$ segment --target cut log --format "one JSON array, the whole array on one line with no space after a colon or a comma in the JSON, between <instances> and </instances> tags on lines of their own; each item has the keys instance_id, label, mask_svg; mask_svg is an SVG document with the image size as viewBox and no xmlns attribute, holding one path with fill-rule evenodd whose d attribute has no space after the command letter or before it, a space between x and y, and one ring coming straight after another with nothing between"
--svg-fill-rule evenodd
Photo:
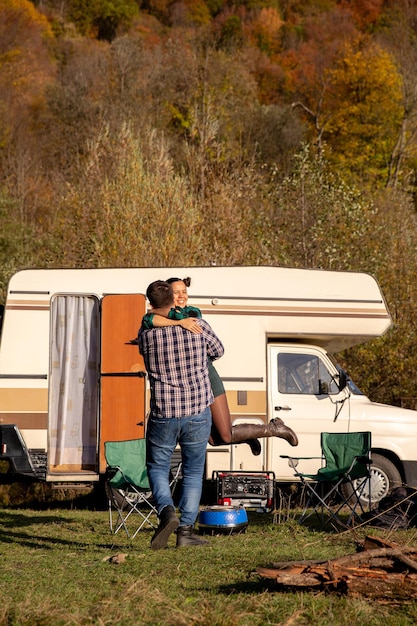
<instances>
[{"instance_id":1,"label":"cut log","mask_svg":"<svg viewBox=\"0 0 417 626\"><path fill-rule=\"evenodd\" d=\"M383 598L381 599L409 600L413 598L417 598L417 579L399 574L391 574L384 578L352 577L345 581L346 585L345 594L351 597L365 597L369 599L374 599Z\"/></svg>"},{"instance_id":2,"label":"cut log","mask_svg":"<svg viewBox=\"0 0 417 626\"><path fill-rule=\"evenodd\" d=\"M262 577L273 579L279 587L322 589L328 591L336 591L347 595L371 598L394 599L401 601L417 598L417 548L401 547L397 544L375 537L367 537L359 552L329 560L305 560L273 563L267 567L259 567L256 571Z\"/></svg>"}]
</instances>

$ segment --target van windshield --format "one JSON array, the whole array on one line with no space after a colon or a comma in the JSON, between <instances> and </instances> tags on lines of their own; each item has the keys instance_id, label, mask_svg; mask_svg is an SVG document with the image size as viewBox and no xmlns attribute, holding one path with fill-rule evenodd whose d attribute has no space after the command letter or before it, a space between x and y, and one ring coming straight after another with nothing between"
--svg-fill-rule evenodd
<instances>
[{"instance_id":1,"label":"van windshield","mask_svg":"<svg viewBox=\"0 0 417 626\"><path fill-rule=\"evenodd\" d=\"M356 384L348 377L347 381L347 385L348 385L350 391L356 395L364 395L364 394Z\"/></svg>"}]
</instances>

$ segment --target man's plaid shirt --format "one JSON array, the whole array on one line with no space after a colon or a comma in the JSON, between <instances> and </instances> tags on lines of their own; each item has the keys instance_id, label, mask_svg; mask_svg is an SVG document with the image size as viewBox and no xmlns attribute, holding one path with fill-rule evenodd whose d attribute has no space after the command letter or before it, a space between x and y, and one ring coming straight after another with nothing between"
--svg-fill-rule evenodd
<instances>
[{"instance_id":1,"label":"man's plaid shirt","mask_svg":"<svg viewBox=\"0 0 417 626\"><path fill-rule=\"evenodd\" d=\"M138 338L140 352L143 356L151 387L151 414L155 417L175 418L201 414L214 400L209 379L207 361L208 356L214 360L222 356L225 350L222 343L205 320L199 319L203 332L199 334L195 334L178 326L172 326L149 329L140 328Z\"/></svg>"}]
</instances>

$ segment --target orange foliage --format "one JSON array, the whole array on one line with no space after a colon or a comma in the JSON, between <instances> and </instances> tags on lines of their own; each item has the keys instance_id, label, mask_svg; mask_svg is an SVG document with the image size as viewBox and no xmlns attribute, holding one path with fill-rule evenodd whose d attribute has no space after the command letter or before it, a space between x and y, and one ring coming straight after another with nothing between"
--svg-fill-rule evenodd
<instances>
[{"instance_id":1,"label":"orange foliage","mask_svg":"<svg viewBox=\"0 0 417 626\"><path fill-rule=\"evenodd\" d=\"M258 12L249 12L245 21L243 31L248 42L255 46L270 56L278 51L280 43L280 30L284 22L277 11L273 8L263 8Z\"/></svg>"},{"instance_id":2,"label":"orange foliage","mask_svg":"<svg viewBox=\"0 0 417 626\"><path fill-rule=\"evenodd\" d=\"M364 30L370 25L375 23L380 18L384 4L384 0L341 0L340 5L351 13L353 20L359 29Z\"/></svg>"},{"instance_id":3,"label":"orange foliage","mask_svg":"<svg viewBox=\"0 0 417 626\"><path fill-rule=\"evenodd\" d=\"M50 69L47 49L45 45L45 38L52 38L52 32L46 18L36 10L32 3L27 0L3 0L0 9L0 83L7 84L7 88L24 88L33 93L39 91L39 83L43 84Z\"/></svg>"},{"instance_id":4,"label":"orange foliage","mask_svg":"<svg viewBox=\"0 0 417 626\"><path fill-rule=\"evenodd\" d=\"M346 41L353 39L358 34L349 13L336 5L333 10L305 18L303 25L303 37L293 45L284 50L277 56L276 61L283 69L286 76L285 81L286 95L298 99L302 99L305 106L312 110L316 110L316 104L326 83L326 71L331 68L338 53Z\"/></svg>"}]
</instances>

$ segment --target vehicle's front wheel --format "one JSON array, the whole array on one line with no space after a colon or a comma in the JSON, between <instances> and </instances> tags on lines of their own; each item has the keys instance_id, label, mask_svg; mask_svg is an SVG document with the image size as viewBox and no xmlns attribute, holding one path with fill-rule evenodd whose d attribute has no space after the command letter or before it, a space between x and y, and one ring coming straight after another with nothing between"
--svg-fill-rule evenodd
<instances>
[{"instance_id":1,"label":"vehicle's front wheel","mask_svg":"<svg viewBox=\"0 0 417 626\"><path fill-rule=\"evenodd\" d=\"M371 477L367 482L362 492L360 499L361 503L366 507L369 502L369 488L371 491L371 505L373 509L385 496L395 488L401 486L402 482L401 476L396 466L388 459L382 455L371 453L372 462L370 471ZM353 494L351 485L342 485L342 494L347 498ZM355 488L360 486L364 479L359 479L353 482Z\"/></svg>"}]
</instances>

